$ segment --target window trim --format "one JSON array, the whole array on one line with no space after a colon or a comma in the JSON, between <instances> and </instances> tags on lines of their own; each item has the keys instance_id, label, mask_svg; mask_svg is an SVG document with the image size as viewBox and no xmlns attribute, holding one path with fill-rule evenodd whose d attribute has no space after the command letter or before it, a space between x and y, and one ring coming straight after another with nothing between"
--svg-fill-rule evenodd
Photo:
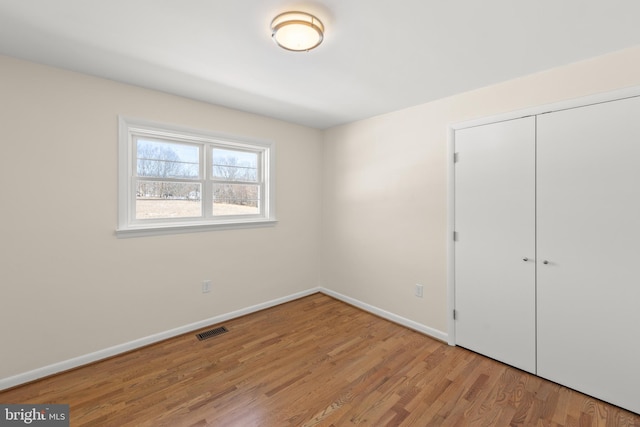
<instances>
[{"instance_id":1,"label":"window trim","mask_svg":"<svg viewBox=\"0 0 640 427\"><path fill-rule=\"evenodd\" d=\"M118 116L119 127L118 150L118 223L115 233L117 237L134 237L208 231L213 230L247 228L274 226L277 222L275 212L275 142L188 128L171 124L167 124L123 116ZM135 220L135 192L133 188L134 177L133 168L135 158L134 139L141 136L175 141L180 143L201 145L201 170L204 175L193 183L207 180L215 182L206 169L211 166L209 157L214 146L255 152L259 151L261 160L258 165L259 173L263 174L260 213L253 215L233 215L214 217L206 217L206 213L212 209L205 207L205 199L201 198L203 205L203 217L195 218L161 219L153 221Z\"/></svg>"}]
</instances>

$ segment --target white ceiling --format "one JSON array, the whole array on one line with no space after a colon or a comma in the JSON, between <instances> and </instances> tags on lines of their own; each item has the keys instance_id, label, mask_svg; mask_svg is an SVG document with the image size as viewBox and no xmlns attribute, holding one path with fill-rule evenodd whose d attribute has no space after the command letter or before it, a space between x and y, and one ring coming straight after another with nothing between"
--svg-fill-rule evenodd
<instances>
[{"instance_id":1,"label":"white ceiling","mask_svg":"<svg viewBox=\"0 0 640 427\"><path fill-rule=\"evenodd\" d=\"M325 0L313 1L245 0L0 0L0 53L154 89L322 129L422 103L640 44L640 0ZM270 38L270 20L284 10L303 10L315 14L326 26L325 42L312 52L296 53L278 48Z\"/></svg>"}]
</instances>

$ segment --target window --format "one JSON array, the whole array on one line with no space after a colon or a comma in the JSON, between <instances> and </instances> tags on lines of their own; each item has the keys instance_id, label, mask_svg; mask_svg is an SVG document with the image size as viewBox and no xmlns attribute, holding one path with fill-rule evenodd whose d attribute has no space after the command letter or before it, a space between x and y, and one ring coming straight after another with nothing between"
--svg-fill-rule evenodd
<instances>
[{"instance_id":1,"label":"window","mask_svg":"<svg viewBox=\"0 0 640 427\"><path fill-rule=\"evenodd\" d=\"M120 117L119 158L119 221L117 235L121 237L153 234L203 230L215 228L232 228L275 224L274 205L273 165L275 146L273 142L258 141L219 135Z\"/></svg>"}]
</instances>

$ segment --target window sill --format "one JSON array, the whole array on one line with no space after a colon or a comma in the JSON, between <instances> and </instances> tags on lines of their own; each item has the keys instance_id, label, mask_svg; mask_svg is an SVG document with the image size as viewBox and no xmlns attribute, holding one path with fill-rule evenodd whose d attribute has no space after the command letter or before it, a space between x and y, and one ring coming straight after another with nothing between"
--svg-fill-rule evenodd
<instances>
[{"instance_id":1,"label":"window sill","mask_svg":"<svg viewBox=\"0 0 640 427\"><path fill-rule=\"evenodd\" d=\"M116 229L115 234L117 238L129 238L164 235L203 232L218 230L240 229L264 227L271 227L276 225L278 221L273 219L261 219L241 222L227 222L171 225L157 225Z\"/></svg>"}]
</instances>

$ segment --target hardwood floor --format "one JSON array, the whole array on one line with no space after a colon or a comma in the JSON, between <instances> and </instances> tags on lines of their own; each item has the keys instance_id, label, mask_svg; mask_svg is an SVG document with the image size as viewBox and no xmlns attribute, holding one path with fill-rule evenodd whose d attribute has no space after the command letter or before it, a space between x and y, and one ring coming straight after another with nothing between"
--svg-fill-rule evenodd
<instances>
[{"instance_id":1,"label":"hardwood floor","mask_svg":"<svg viewBox=\"0 0 640 427\"><path fill-rule=\"evenodd\" d=\"M0 393L1 403L70 403L71 426L347 426L351 425L386 426L640 426L640 416L594 399L458 347L452 347L321 294L314 295L223 323L230 332L199 342L194 332L97 363Z\"/></svg>"}]
</instances>

